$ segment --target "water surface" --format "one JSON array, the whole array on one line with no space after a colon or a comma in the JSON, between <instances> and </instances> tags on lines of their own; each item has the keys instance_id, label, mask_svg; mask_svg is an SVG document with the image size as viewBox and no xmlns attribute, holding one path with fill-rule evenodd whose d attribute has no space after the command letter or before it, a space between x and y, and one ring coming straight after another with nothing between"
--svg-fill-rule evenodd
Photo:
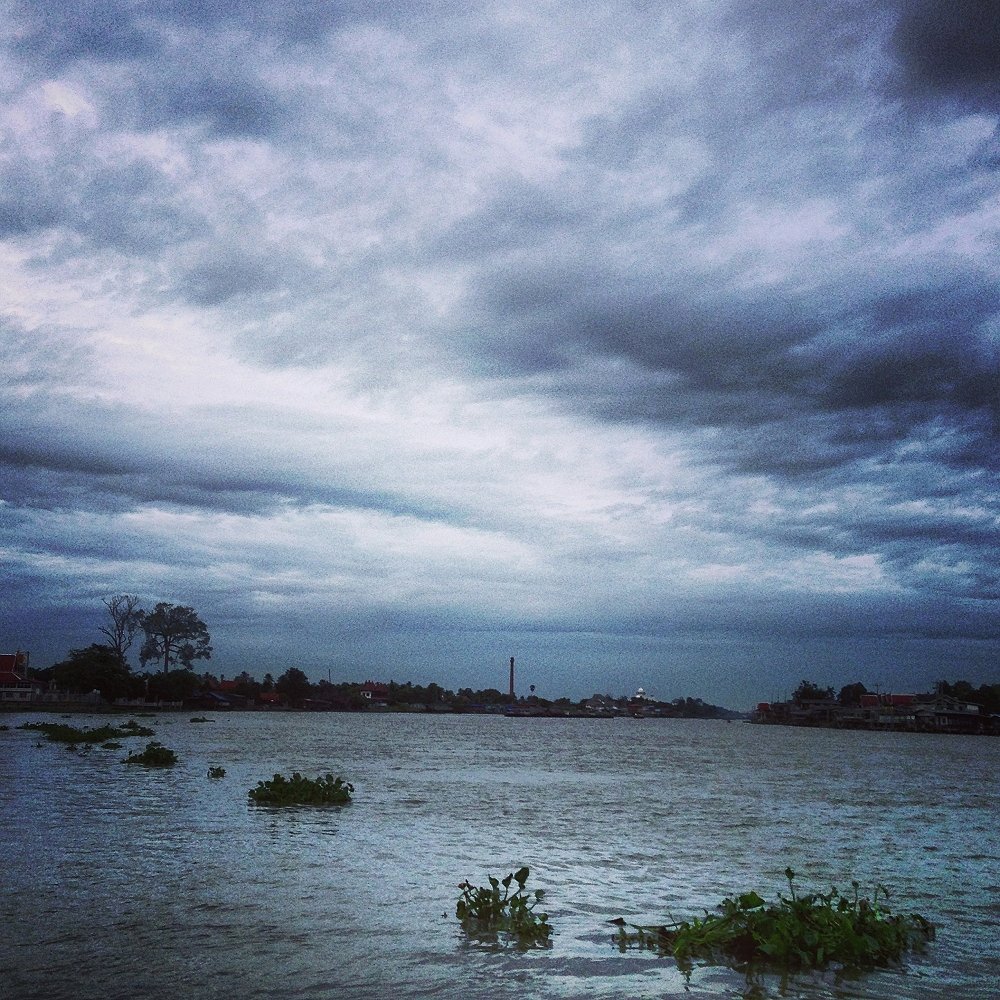
<instances>
[{"instance_id":1,"label":"water surface","mask_svg":"<svg viewBox=\"0 0 1000 1000\"><path fill-rule=\"evenodd\" d=\"M0 883L0 997L8 998L298 998L743 996L747 981L729 969L699 967L687 981L670 959L613 948L608 920L620 915L640 923L697 915L727 895L754 888L767 898L784 888L784 868L796 870L802 889L890 884L897 909L916 909L940 926L936 943L901 968L845 979L829 973L764 983L772 995L819 998L981 998L999 995L1000 841L997 830L996 739L794 729L680 720L569 720L458 716L241 713L194 725L185 714L143 719L182 760L174 769L159 771L121 765L125 752L95 749L82 757L13 727L38 716L0 716L11 729L0 734L0 835L6 848ZM468 942L453 916L459 881L481 882L526 864L531 868L529 887L544 887L554 932L552 948L525 953ZM355 785L355 801L345 808L267 810L247 805L247 790L262 778L293 771L341 774ZM211 765L226 767L224 780L206 778ZM107 718L75 717L75 725L102 724Z\"/></svg>"}]
</instances>

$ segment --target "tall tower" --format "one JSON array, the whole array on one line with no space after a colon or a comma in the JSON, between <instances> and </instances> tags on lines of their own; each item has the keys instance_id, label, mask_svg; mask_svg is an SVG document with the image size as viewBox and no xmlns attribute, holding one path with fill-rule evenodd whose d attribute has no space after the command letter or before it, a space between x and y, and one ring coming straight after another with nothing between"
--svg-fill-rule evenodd
<instances>
[{"instance_id":1,"label":"tall tower","mask_svg":"<svg viewBox=\"0 0 1000 1000\"><path fill-rule=\"evenodd\" d=\"M512 703L514 702L515 698L514 673L514 668L515 660L513 656L510 659L509 690L509 697Z\"/></svg>"}]
</instances>

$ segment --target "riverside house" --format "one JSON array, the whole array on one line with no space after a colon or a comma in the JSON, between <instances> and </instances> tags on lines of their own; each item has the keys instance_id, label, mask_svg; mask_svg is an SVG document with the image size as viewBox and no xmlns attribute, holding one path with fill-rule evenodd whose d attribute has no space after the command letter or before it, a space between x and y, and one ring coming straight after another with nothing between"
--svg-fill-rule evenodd
<instances>
[{"instance_id":1,"label":"riverside house","mask_svg":"<svg viewBox=\"0 0 1000 1000\"><path fill-rule=\"evenodd\" d=\"M997 719L984 714L979 706L950 696L930 694L888 693L865 693L856 705L843 705L834 699L807 699L758 704L751 716L751 722L763 724L933 732L974 733L998 732Z\"/></svg>"}]
</instances>

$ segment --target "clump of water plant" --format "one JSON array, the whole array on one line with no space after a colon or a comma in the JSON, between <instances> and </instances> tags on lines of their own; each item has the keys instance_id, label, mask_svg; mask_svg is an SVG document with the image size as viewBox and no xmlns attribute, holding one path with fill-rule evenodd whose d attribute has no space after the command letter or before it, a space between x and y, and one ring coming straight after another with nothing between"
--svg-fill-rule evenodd
<instances>
[{"instance_id":1,"label":"clump of water plant","mask_svg":"<svg viewBox=\"0 0 1000 1000\"><path fill-rule=\"evenodd\" d=\"M776 902L769 904L754 891L722 900L717 914L658 926L629 925L622 917L613 921L619 928L614 940L622 947L649 948L674 957L683 968L696 960L739 967L762 965L788 970L821 969L833 964L854 970L897 964L908 950L921 950L934 936L934 925L920 914L893 914L888 907L889 889L877 883L872 900L860 896L859 883L853 880L851 894L841 894L834 886L829 892L797 895L794 885L795 873L789 868L785 872L789 885L789 896L778 893Z\"/></svg>"},{"instance_id":2,"label":"clump of water plant","mask_svg":"<svg viewBox=\"0 0 1000 1000\"><path fill-rule=\"evenodd\" d=\"M551 931L547 913L534 912L544 896L544 890L527 891L525 885L530 873L526 866L500 879L488 876L489 886L474 887L467 880L458 886L463 891L456 905L456 914L466 932L475 936L493 939L502 934L523 947L548 945Z\"/></svg>"},{"instance_id":3,"label":"clump of water plant","mask_svg":"<svg viewBox=\"0 0 1000 1000\"><path fill-rule=\"evenodd\" d=\"M107 749L116 750L121 748L122 744L118 742L114 741L109 741L101 744L102 749Z\"/></svg>"},{"instance_id":4,"label":"clump of water plant","mask_svg":"<svg viewBox=\"0 0 1000 1000\"><path fill-rule=\"evenodd\" d=\"M83 744L100 744L111 740L135 736L151 736L155 733L131 720L118 728L108 725L95 728L85 729L61 723L39 722L22 724L19 729L40 731L48 741L72 745Z\"/></svg>"},{"instance_id":5,"label":"clump of water plant","mask_svg":"<svg viewBox=\"0 0 1000 1000\"><path fill-rule=\"evenodd\" d=\"M156 741L151 741L143 751L130 754L123 763L141 765L147 767L169 767L177 763L178 758L175 752Z\"/></svg>"},{"instance_id":6,"label":"clump of water plant","mask_svg":"<svg viewBox=\"0 0 1000 1000\"><path fill-rule=\"evenodd\" d=\"M293 772L291 778L287 778L280 774L275 774L272 779L258 782L258 786L248 792L249 800L257 805L278 806L305 805L337 805L349 803L354 789L352 785L329 773L322 777L313 779L305 777L298 772Z\"/></svg>"},{"instance_id":7,"label":"clump of water plant","mask_svg":"<svg viewBox=\"0 0 1000 1000\"><path fill-rule=\"evenodd\" d=\"M207 723L211 721L208 717L200 716L202 717L191 717L190 722L193 723Z\"/></svg>"},{"instance_id":8,"label":"clump of water plant","mask_svg":"<svg viewBox=\"0 0 1000 1000\"><path fill-rule=\"evenodd\" d=\"M208 777L214 779L220 779L226 776L226 770L220 766L210 766L208 770Z\"/></svg>"},{"instance_id":9,"label":"clump of water plant","mask_svg":"<svg viewBox=\"0 0 1000 1000\"><path fill-rule=\"evenodd\" d=\"M121 725L121 729L125 731L127 735L144 736L150 736L154 735L154 731L140 724L134 719L130 719Z\"/></svg>"}]
</instances>

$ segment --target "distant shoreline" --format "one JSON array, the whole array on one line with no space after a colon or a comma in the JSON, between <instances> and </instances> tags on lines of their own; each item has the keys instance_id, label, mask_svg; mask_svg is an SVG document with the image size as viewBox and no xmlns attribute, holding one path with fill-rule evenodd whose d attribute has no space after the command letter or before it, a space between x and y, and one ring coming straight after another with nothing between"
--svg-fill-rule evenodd
<instances>
[{"instance_id":1,"label":"distant shoreline","mask_svg":"<svg viewBox=\"0 0 1000 1000\"><path fill-rule=\"evenodd\" d=\"M285 714L308 715L341 714L378 716L389 715L435 716L452 715L538 719L565 718L607 720L621 719L638 721L657 720L698 720L722 722L748 721L747 715L728 711L725 715L681 715L548 709L535 710L520 708L510 710L507 706L493 710L476 710L447 708L415 709L405 706L366 707L359 709L337 708L299 708L289 707L227 708L207 707L202 704L159 704L155 703L120 705L104 703L35 701L33 702L0 702L0 714L31 712L60 715L96 714L101 715L123 715L209 713L220 716L251 714Z\"/></svg>"}]
</instances>

